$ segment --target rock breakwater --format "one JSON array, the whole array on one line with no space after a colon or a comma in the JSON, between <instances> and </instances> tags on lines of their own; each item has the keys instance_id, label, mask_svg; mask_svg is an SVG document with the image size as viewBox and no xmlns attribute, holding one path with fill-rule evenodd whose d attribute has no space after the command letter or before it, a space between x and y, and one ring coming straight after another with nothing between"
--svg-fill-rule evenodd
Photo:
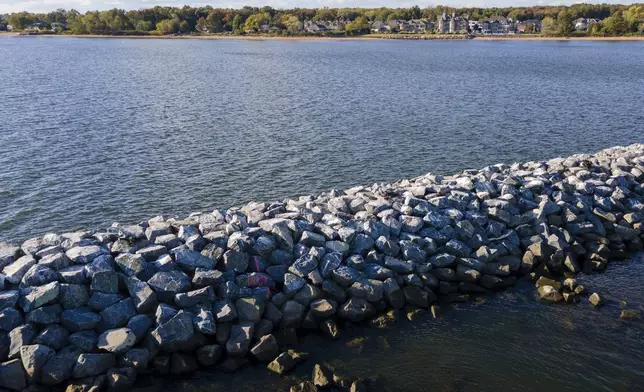
<instances>
[{"instance_id":1,"label":"rock breakwater","mask_svg":"<svg viewBox=\"0 0 644 392\"><path fill-rule=\"evenodd\" d=\"M47 235L25 241L22 245L0 244L0 388L19 391L33 384L43 389L70 386L71 390L128 389L140 374L189 374L201 367L232 371L250 362L268 364L268 368L280 374L289 371L307 356L286 348L297 334L308 329L336 337L345 323L389 324L390 309L430 309L435 303L459 301L511 286L520 278L535 280L540 298L550 302L578 302L585 290L574 281L574 274L602 270L611 262L643 249L644 231L644 145L638 144L582 155L509 165L501 164L448 176L430 174L410 180L360 187L268 203L250 203L240 207L193 214L184 219L154 218L136 225L119 225L101 230Z\"/></svg>"}]
</instances>

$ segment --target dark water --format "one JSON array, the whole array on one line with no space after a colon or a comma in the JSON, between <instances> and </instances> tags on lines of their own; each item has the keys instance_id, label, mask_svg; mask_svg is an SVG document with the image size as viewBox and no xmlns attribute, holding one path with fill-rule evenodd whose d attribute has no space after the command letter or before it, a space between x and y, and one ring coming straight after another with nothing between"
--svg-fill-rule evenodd
<instances>
[{"instance_id":1,"label":"dark water","mask_svg":"<svg viewBox=\"0 0 644 392\"><path fill-rule=\"evenodd\" d=\"M107 225L114 221L134 222L160 214L181 214L237 204L251 200L269 200L298 194L420 175L429 171L448 172L500 162L545 158L577 152L589 152L613 145L644 141L644 42L479 42L323 41L307 42L95 39L1 37L0 46L0 240L18 240L46 232Z\"/></svg>"},{"instance_id":2,"label":"dark water","mask_svg":"<svg viewBox=\"0 0 644 392\"><path fill-rule=\"evenodd\" d=\"M321 337L309 334L299 348L312 354L311 360L298 367L296 373L286 378L277 377L261 366L248 368L232 375L205 372L190 380L172 383L167 389L176 392L253 391L285 390L299 378L310 378L314 363L326 363L349 377L377 378L378 391L406 392L421 391L462 392L539 391L630 392L644 391L644 321L625 321L618 319L622 309L639 309L644 316L644 253L627 262L611 264L604 274L578 277L587 289L599 292L609 303L596 310L585 300L575 305L549 305L536 302L534 288L526 282L507 292L485 297L476 302L444 307L443 316L437 320L429 319L412 323L404 322L389 331L359 329L332 343ZM357 336L367 337L361 350L346 346Z\"/></svg>"}]
</instances>

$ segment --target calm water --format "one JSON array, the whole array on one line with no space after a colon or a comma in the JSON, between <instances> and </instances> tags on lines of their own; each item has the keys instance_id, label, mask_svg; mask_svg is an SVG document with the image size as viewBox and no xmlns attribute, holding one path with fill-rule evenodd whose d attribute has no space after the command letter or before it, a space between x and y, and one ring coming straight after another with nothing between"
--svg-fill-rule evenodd
<instances>
[{"instance_id":1,"label":"calm water","mask_svg":"<svg viewBox=\"0 0 644 392\"><path fill-rule=\"evenodd\" d=\"M492 163L545 158L644 141L644 43L540 42L410 42L392 41L294 42L16 38L2 37L0 47L0 240L19 240L42 233L108 225L113 221L135 222L158 214L177 214L366 183L483 166ZM308 375L315 361L330 363L351 375L379 376L383 391L644 391L644 325L619 321L620 300L626 300L629 307L644 309L644 258L640 255L627 264L612 265L608 273L584 278L586 286L615 301L597 312L584 303L576 306L547 306L534 302L534 289L525 286L477 304L458 305L440 320L404 324L394 331L355 331L368 339L360 354L346 347L346 338L332 344L310 335L301 345L316 357L297 369L296 377ZM270 375L263 367L252 367L238 374L204 373L171 387L178 391L252 391L285 388L291 381Z\"/></svg>"},{"instance_id":2,"label":"calm water","mask_svg":"<svg viewBox=\"0 0 644 392\"><path fill-rule=\"evenodd\" d=\"M483 303L458 304L453 309L446 307L442 319L421 321L413 323L404 322L391 331L359 330L332 343L322 337L308 335L299 349L312 353L312 359L298 367L294 376L288 379L281 379L262 367L248 368L236 374L202 373L189 381L173 383L169 389L175 392L255 391L284 390L296 382L291 379L310 377L314 363L327 363L349 376L379 379L377 392L439 391L444 392L499 392L503 391L538 392L546 391L557 392L635 392L644 391L644 321L623 321L618 318L622 308L639 309L644 315L644 282L644 253L627 262L612 264L604 274L578 277L589 290L596 290L610 302L602 308L593 309L587 301L574 305L549 305L536 302L534 288L523 282L514 290L485 298ZM362 351L347 347L346 343L355 337L367 335Z\"/></svg>"},{"instance_id":3,"label":"calm water","mask_svg":"<svg viewBox=\"0 0 644 392\"><path fill-rule=\"evenodd\" d=\"M613 145L644 141L644 42L622 43L562 42L406 42L396 41L296 42L260 41L145 40L0 37L0 240L19 240L42 233L108 225L113 221L134 222L160 214L179 215L256 200L269 200L304 193L419 175L428 172L448 172L500 162L545 158L577 152L589 152Z\"/></svg>"}]
</instances>

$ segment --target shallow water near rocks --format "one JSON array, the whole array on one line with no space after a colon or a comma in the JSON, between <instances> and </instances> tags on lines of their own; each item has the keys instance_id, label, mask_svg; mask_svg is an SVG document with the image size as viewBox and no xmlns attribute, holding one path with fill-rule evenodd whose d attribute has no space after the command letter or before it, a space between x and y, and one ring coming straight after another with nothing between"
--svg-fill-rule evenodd
<instances>
[{"instance_id":1,"label":"shallow water near rocks","mask_svg":"<svg viewBox=\"0 0 644 392\"><path fill-rule=\"evenodd\" d=\"M316 335L307 335L298 349L309 352L312 357L296 369L295 373L284 378L272 374L261 365L251 366L233 374L201 372L191 379L173 383L169 388L175 392L222 391L269 391L286 390L300 378L310 378L314 363L326 363L348 376L378 379L377 384L380 391L443 391L447 392L488 391L602 391L627 392L644 390L644 320L626 321L618 319L622 309L639 309L644 316L644 254L639 254L628 261L612 263L604 274L579 275L578 280L591 292L597 292L610 302L595 310L584 297L578 305L550 305L537 302L533 285L525 281L507 291L483 297L477 301L445 306L441 318L410 322L405 320L390 331L356 327L334 342ZM357 337L365 337L364 344L346 344Z\"/></svg>"}]
</instances>

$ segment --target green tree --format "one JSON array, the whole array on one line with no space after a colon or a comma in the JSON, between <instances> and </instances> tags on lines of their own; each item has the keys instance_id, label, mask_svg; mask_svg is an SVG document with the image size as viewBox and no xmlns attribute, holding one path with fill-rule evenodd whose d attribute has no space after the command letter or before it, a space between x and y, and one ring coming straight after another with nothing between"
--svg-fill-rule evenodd
<instances>
[{"instance_id":1,"label":"green tree","mask_svg":"<svg viewBox=\"0 0 644 392\"><path fill-rule=\"evenodd\" d=\"M623 12L623 16L628 24L631 31L639 31L640 27L644 30L644 5L634 5L629 8Z\"/></svg>"},{"instance_id":2,"label":"green tree","mask_svg":"<svg viewBox=\"0 0 644 392\"><path fill-rule=\"evenodd\" d=\"M205 18L201 17L197 22L196 27L196 31L204 33L209 32L208 26L207 22Z\"/></svg>"},{"instance_id":3,"label":"green tree","mask_svg":"<svg viewBox=\"0 0 644 392\"><path fill-rule=\"evenodd\" d=\"M365 17L357 17L353 22L346 24L345 29L347 35L354 35L368 33L370 30L370 25L368 21Z\"/></svg>"},{"instance_id":4,"label":"green tree","mask_svg":"<svg viewBox=\"0 0 644 392\"><path fill-rule=\"evenodd\" d=\"M299 20L296 15L290 14L285 14L284 16L283 14L281 21L288 31L293 33L299 30L301 25Z\"/></svg>"},{"instance_id":5,"label":"green tree","mask_svg":"<svg viewBox=\"0 0 644 392\"><path fill-rule=\"evenodd\" d=\"M417 19L421 18L421 10L419 6L415 5L409 9L409 11L411 19Z\"/></svg>"},{"instance_id":6,"label":"green tree","mask_svg":"<svg viewBox=\"0 0 644 392\"><path fill-rule=\"evenodd\" d=\"M555 21L552 17L547 17L543 19L541 28L541 32L545 35L552 35L556 34L556 30Z\"/></svg>"},{"instance_id":7,"label":"green tree","mask_svg":"<svg viewBox=\"0 0 644 392\"><path fill-rule=\"evenodd\" d=\"M154 25L149 21L141 20L137 22L135 27L136 31L141 32L146 32L150 31L154 29Z\"/></svg>"},{"instance_id":8,"label":"green tree","mask_svg":"<svg viewBox=\"0 0 644 392\"><path fill-rule=\"evenodd\" d=\"M625 34L628 30L628 23L624 18L621 12L616 12L610 17L604 19L603 24L603 29L607 34L616 36Z\"/></svg>"},{"instance_id":9,"label":"green tree","mask_svg":"<svg viewBox=\"0 0 644 392\"><path fill-rule=\"evenodd\" d=\"M563 10L558 13L556 21L556 34L560 36L568 37L574 30L573 20L573 16L568 10Z\"/></svg>"},{"instance_id":10,"label":"green tree","mask_svg":"<svg viewBox=\"0 0 644 392\"><path fill-rule=\"evenodd\" d=\"M243 23L243 18L240 14L236 14L232 22L232 27L234 34L240 34L241 32L241 27Z\"/></svg>"},{"instance_id":11,"label":"green tree","mask_svg":"<svg viewBox=\"0 0 644 392\"><path fill-rule=\"evenodd\" d=\"M261 26L270 21L270 13L259 13L251 15L247 18L244 24L244 30L249 33L256 32L260 32Z\"/></svg>"},{"instance_id":12,"label":"green tree","mask_svg":"<svg viewBox=\"0 0 644 392\"><path fill-rule=\"evenodd\" d=\"M166 19L159 21L156 25L156 29L159 33L164 35L169 34L173 34L177 32L179 27L177 22L173 19Z\"/></svg>"},{"instance_id":13,"label":"green tree","mask_svg":"<svg viewBox=\"0 0 644 392\"><path fill-rule=\"evenodd\" d=\"M337 17L336 10L327 8L326 7L324 8L318 9L313 19L317 21L332 21L336 19L337 19Z\"/></svg>"},{"instance_id":14,"label":"green tree","mask_svg":"<svg viewBox=\"0 0 644 392\"><path fill-rule=\"evenodd\" d=\"M12 25L16 30L21 30L25 29L28 25L35 23L36 19L35 15L25 12L18 13L14 13L10 15L7 21L7 24Z\"/></svg>"},{"instance_id":15,"label":"green tree","mask_svg":"<svg viewBox=\"0 0 644 392\"><path fill-rule=\"evenodd\" d=\"M210 12L206 18L207 28L207 30L211 33L217 33L223 31L222 16L217 12Z\"/></svg>"}]
</instances>

